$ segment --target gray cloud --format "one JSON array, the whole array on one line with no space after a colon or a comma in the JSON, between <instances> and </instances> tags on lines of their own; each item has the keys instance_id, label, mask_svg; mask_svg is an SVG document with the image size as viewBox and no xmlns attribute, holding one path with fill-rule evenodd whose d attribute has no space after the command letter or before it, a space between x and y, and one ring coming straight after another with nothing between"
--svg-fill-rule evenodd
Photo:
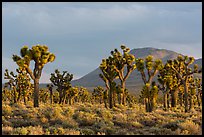
<instances>
[{"instance_id":1,"label":"gray cloud","mask_svg":"<svg viewBox=\"0 0 204 137\"><path fill-rule=\"evenodd\" d=\"M3 3L2 9L3 13L3 45L2 49L3 57L7 58L11 58L13 54L19 54L20 49L23 45L27 45L31 46L39 43L48 45L50 51L56 54L56 61L45 66L44 71L47 75L47 76L57 68L61 70L66 70L74 74L76 78L78 78L88 73L96 68L100 63L102 58L104 58L110 55L110 51L117 47L118 49L121 44L126 44L130 49L141 47L151 47L169 49L187 55L191 55L197 58L202 57L202 28L202 3L141 3L143 2L135 3L100 3L96 2L84 3L15 3ZM5 67L7 66L6 62L3 59L3 63Z\"/></svg>"}]
</instances>

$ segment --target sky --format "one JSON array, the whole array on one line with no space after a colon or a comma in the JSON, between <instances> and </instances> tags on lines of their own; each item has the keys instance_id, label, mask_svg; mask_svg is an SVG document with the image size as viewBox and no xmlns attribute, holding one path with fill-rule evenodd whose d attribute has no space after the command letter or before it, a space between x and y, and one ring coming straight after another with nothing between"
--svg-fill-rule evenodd
<instances>
[{"instance_id":1,"label":"sky","mask_svg":"<svg viewBox=\"0 0 204 137\"><path fill-rule=\"evenodd\" d=\"M42 75L40 81L42 83L49 83L50 74L54 72L55 68L61 71L67 71L74 75L74 79L80 78L94 70L100 65L102 59L106 58L110 55L110 51L116 48L120 49L120 45L124 44L131 49L137 48L148 47L158 48L171 50L179 53L197 58L202 58L202 2L114 2L42 2L4 2L2 5L2 78L6 68L10 71L15 71L18 67L12 60L12 55L15 54L20 55L20 49L26 44L30 49L33 45L40 44L47 45L50 52L56 55L55 61L44 66ZM3 84L5 81L3 78L2 80Z\"/></svg>"}]
</instances>

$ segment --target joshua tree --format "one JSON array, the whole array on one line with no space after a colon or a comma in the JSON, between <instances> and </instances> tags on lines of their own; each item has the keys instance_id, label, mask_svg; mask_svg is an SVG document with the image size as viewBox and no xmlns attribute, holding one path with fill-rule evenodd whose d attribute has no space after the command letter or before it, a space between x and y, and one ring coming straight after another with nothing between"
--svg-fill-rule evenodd
<instances>
[{"instance_id":1,"label":"joshua tree","mask_svg":"<svg viewBox=\"0 0 204 137\"><path fill-rule=\"evenodd\" d=\"M196 93L196 85L195 80L193 76L189 76L188 84L189 82L188 86L189 90L188 97L189 95L189 102L190 100L189 105L189 110L192 110L194 106L194 100Z\"/></svg>"},{"instance_id":2,"label":"joshua tree","mask_svg":"<svg viewBox=\"0 0 204 137\"><path fill-rule=\"evenodd\" d=\"M176 107L177 103L177 99L179 88L181 85L180 81L177 79L176 74L167 66L169 65L162 66L162 69L159 70L158 81L161 84L158 86L161 91L162 89L164 101L164 110L168 109L167 108L167 97L170 92L171 96L171 107Z\"/></svg>"},{"instance_id":3,"label":"joshua tree","mask_svg":"<svg viewBox=\"0 0 204 137\"><path fill-rule=\"evenodd\" d=\"M102 105L103 94L104 90L101 86L97 86L96 89L95 87L92 93L93 96L98 99L99 98L100 105L101 103Z\"/></svg>"},{"instance_id":4,"label":"joshua tree","mask_svg":"<svg viewBox=\"0 0 204 137\"><path fill-rule=\"evenodd\" d=\"M72 105L73 103L74 98L78 95L79 91L77 87L71 87L68 91L67 89L68 94L67 94L69 105Z\"/></svg>"},{"instance_id":5,"label":"joshua tree","mask_svg":"<svg viewBox=\"0 0 204 137\"><path fill-rule=\"evenodd\" d=\"M17 75L14 75L13 71L12 70L9 74L8 69L6 69L4 75L5 76L4 79L8 79L9 81L4 84L7 85L13 90L13 100L15 104L17 101L17 93L16 89L17 85Z\"/></svg>"},{"instance_id":6,"label":"joshua tree","mask_svg":"<svg viewBox=\"0 0 204 137\"><path fill-rule=\"evenodd\" d=\"M109 108L112 108L113 106L113 99L114 85L115 87L114 81L117 77L118 79L118 72L115 71L114 66L114 61L113 57L110 56L109 58L105 59L103 59L101 65L100 63L100 68L102 72L102 74L99 74L99 75L105 83L108 91L109 91L108 95L109 101Z\"/></svg>"},{"instance_id":7,"label":"joshua tree","mask_svg":"<svg viewBox=\"0 0 204 137\"><path fill-rule=\"evenodd\" d=\"M153 81L151 86L149 83L146 83L141 92L141 93L140 97L146 99L145 101L146 111L147 112L151 112L155 109L157 97L158 97L158 86L157 88L155 81L154 83Z\"/></svg>"},{"instance_id":8,"label":"joshua tree","mask_svg":"<svg viewBox=\"0 0 204 137\"><path fill-rule=\"evenodd\" d=\"M47 84L47 87L50 92L50 103L53 104L53 85L51 84Z\"/></svg>"},{"instance_id":9,"label":"joshua tree","mask_svg":"<svg viewBox=\"0 0 204 137\"><path fill-rule=\"evenodd\" d=\"M119 73L118 74L120 80L121 92L121 93L123 93L118 95L122 95L122 99L121 96L118 97L120 97L119 101L123 100L122 101L122 104L125 105L125 83L127 79L133 70L136 69L136 65L134 63L135 59L134 55L130 54L130 49L123 45L121 45L121 49L123 50L123 54L121 54L116 48L113 52L112 50L111 53L113 60L113 62L114 70ZM121 102L118 103L121 104Z\"/></svg>"},{"instance_id":10,"label":"joshua tree","mask_svg":"<svg viewBox=\"0 0 204 137\"><path fill-rule=\"evenodd\" d=\"M24 100L24 104L26 104L27 100L27 99L29 95L32 90L33 85L31 84L29 75L28 74L25 70L16 69L17 73L18 71L17 80L17 84L18 98L17 100L19 101L22 94Z\"/></svg>"},{"instance_id":11,"label":"joshua tree","mask_svg":"<svg viewBox=\"0 0 204 137\"><path fill-rule=\"evenodd\" d=\"M169 66L175 73L178 79L180 80L184 87L184 102L185 112L188 112L189 111L188 104L188 80L189 76L193 75L195 73L201 73L202 71L202 69L198 70L198 65L196 64L194 65L194 69L193 71L190 67L189 69L189 65L193 63L194 62L194 58L192 57L184 56L183 58L180 54L177 58L178 59L170 60L167 61Z\"/></svg>"},{"instance_id":12,"label":"joshua tree","mask_svg":"<svg viewBox=\"0 0 204 137\"><path fill-rule=\"evenodd\" d=\"M70 83L73 78L73 74L69 74L67 71L63 71L63 72L61 75L60 72L57 68L55 71L55 73L51 73L51 77L50 80L53 84L53 85L57 86L57 89L56 89L59 93L59 104L64 103L66 92L68 90L71 88L71 83Z\"/></svg>"},{"instance_id":13,"label":"joshua tree","mask_svg":"<svg viewBox=\"0 0 204 137\"><path fill-rule=\"evenodd\" d=\"M17 55L13 55L13 59L17 64L20 68L24 68L30 76L34 82L34 107L39 107L39 81L41 76L42 70L45 67L43 66L49 62L53 62L55 59L55 55L51 53L48 51L48 47L44 45L39 45L39 44L35 46L34 46L30 49L28 49L28 46L24 46L20 51L21 57L20 57ZM33 60L35 63L34 67L33 72L30 67L30 62Z\"/></svg>"},{"instance_id":14,"label":"joshua tree","mask_svg":"<svg viewBox=\"0 0 204 137\"><path fill-rule=\"evenodd\" d=\"M202 83L200 78L196 78L195 81L197 91L196 94L198 106L203 106L201 105L202 101ZM201 101L200 102L200 100L201 100Z\"/></svg>"},{"instance_id":15,"label":"joshua tree","mask_svg":"<svg viewBox=\"0 0 204 137\"><path fill-rule=\"evenodd\" d=\"M78 95L81 102L85 102L90 101L90 95L88 90L86 89L88 88L80 87L78 88L79 92Z\"/></svg>"},{"instance_id":16,"label":"joshua tree","mask_svg":"<svg viewBox=\"0 0 204 137\"><path fill-rule=\"evenodd\" d=\"M160 70L162 66L162 61L158 59L158 60L153 61L153 56L150 55L145 58L145 62L143 59L139 58L135 60L136 62L137 69L140 73L142 77L142 79L145 85L142 91L142 94L144 95L140 96L144 98L145 106L146 106L146 110L147 112L151 112L153 109L149 107L154 106L154 105L150 103L153 103L155 99L151 97L155 97L154 94L154 92L150 92L150 88L152 81L153 77L157 74L158 70ZM147 71L147 76L145 73L145 67ZM156 86L153 86L153 89L155 89L154 87ZM153 95L150 94L152 93Z\"/></svg>"}]
</instances>

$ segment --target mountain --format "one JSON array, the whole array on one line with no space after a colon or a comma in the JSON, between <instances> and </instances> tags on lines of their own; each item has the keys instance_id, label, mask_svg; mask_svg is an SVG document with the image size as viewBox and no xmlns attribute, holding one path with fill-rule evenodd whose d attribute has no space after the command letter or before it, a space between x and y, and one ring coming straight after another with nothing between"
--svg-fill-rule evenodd
<instances>
[{"instance_id":1,"label":"mountain","mask_svg":"<svg viewBox=\"0 0 204 137\"><path fill-rule=\"evenodd\" d=\"M164 49L159 49L148 47L146 48L141 48L133 49L129 52L132 54L137 58L143 58L143 60L146 56L151 55L153 56L153 59L161 59L163 63L167 63L165 62L170 59L174 59L179 55L184 55L177 53L176 52ZM71 82L73 86L82 86L87 88L91 90L93 90L93 88L97 86L101 86L105 87L105 85L104 83L99 76L99 75L101 72L100 68L96 68L96 69L79 79L75 80L74 80ZM138 93L139 90L140 92L143 85L143 82L140 73L136 70L134 70L129 77L126 82L126 86L129 90L131 92L137 95ZM202 65L202 59L198 59L193 62L199 65L200 68ZM202 77L201 73L195 76ZM156 80L155 78L154 80ZM119 82L118 80L117 82Z\"/></svg>"}]
</instances>

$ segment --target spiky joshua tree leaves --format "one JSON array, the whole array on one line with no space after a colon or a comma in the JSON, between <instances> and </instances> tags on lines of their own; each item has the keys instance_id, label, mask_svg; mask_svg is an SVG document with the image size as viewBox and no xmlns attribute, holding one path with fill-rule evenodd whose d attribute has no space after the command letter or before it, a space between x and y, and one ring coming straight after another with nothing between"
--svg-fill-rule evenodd
<instances>
[{"instance_id":1,"label":"spiky joshua tree leaves","mask_svg":"<svg viewBox=\"0 0 204 137\"><path fill-rule=\"evenodd\" d=\"M193 70L188 66L194 62L194 58L192 57L184 56L183 58L180 54L177 58L172 61L173 60L168 60L167 62L169 66L175 73L177 77L181 82L184 87L184 102L185 112L187 112L191 109L187 106L189 105L188 100L189 92L188 94L189 89L188 84L189 77L195 73L201 73L202 71L202 69L198 70L198 66L196 63L194 66L194 70Z\"/></svg>"},{"instance_id":2,"label":"spiky joshua tree leaves","mask_svg":"<svg viewBox=\"0 0 204 137\"><path fill-rule=\"evenodd\" d=\"M178 92L180 89L181 83L179 79L178 79L176 75L168 65L169 64L165 64L165 65L161 67L163 68L159 70L159 74L157 79L158 79L159 84L158 88L163 92L163 96L164 110L167 110L167 106L170 107L167 102L168 102L170 101L166 98L168 98L169 94L171 94L171 107L175 108L177 104Z\"/></svg>"},{"instance_id":3,"label":"spiky joshua tree leaves","mask_svg":"<svg viewBox=\"0 0 204 137\"><path fill-rule=\"evenodd\" d=\"M59 96L60 100L59 99L59 104L64 103L66 95L66 91L70 89L71 87L71 83L70 83L73 78L73 74L69 74L67 71L63 71L63 72L61 75L60 72L57 68L55 71L55 73L51 73L51 77L50 80L53 84L53 85L57 86L57 89L55 89L59 92Z\"/></svg>"},{"instance_id":4,"label":"spiky joshua tree leaves","mask_svg":"<svg viewBox=\"0 0 204 137\"><path fill-rule=\"evenodd\" d=\"M110 56L108 56L110 57L106 59L102 59L102 62L99 67L101 69L102 73L103 74L99 74L100 78L103 78L101 79L105 82L108 92L109 90L108 94L109 106L109 108L113 108L113 95L114 89L115 83L114 85L114 80L118 78L118 72L115 71L114 66L114 58Z\"/></svg>"},{"instance_id":5,"label":"spiky joshua tree leaves","mask_svg":"<svg viewBox=\"0 0 204 137\"><path fill-rule=\"evenodd\" d=\"M27 101L27 99L29 94L32 89L32 85L30 81L30 78L26 71L22 69L16 69L17 73L17 75L14 74L12 70L9 74L8 69L6 69L4 75L5 77L3 78L10 80L4 84L7 86L10 86L11 90L12 88L13 94L13 102L15 103L20 101L21 97L23 97L24 103L25 105Z\"/></svg>"},{"instance_id":6,"label":"spiky joshua tree leaves","mask_svg":"<svg viewBox=\"0 0 204 137\"><path fill-rule=\"evenodd\" d=\"M142 94L141 97L143 97L147 112L150 112L155 109L153 108L151 108L155 106L155 97L156 99L155 93L158 93L156 92L151 92L151 88L150 87L152 83L152 80L153 78L162 67L162 61L158 59L154 61L153 60L153 56L150 55L146 57L145 60L140 58L139 58L135 60L136 62L137 69L140 73L142 77L142 79L145 85L141 93ZM152 90L156 90L155 87L155 85L153 85ZM145 74L145 69L146 67L147 74Z\"/></svg>"},{"instance_id":7,"label":"spiky joshua tree leaves","mask_svg":"<svg viewBox=\"0 0 204 137\"><path fill-rule=\"evenodd\" d=\"M99 100L100 104L102 104L102 100L104 99L103 95L105 94L103 93L104 91L103 87L99 86L98 86L95 88L94 89L92 93L92 97L93 96L95 100Z\"/></svg>"},{"instance_id":8,"label":"spiky joshua tree leaves","mask_svg":"<svg viewBox=\"0 0 204 137\"><path fill-rule=\"evenodd\" d=\"M28 46L24 46L20 51L20 55L22 56L14 55L13 56L13 61L17 63L17 64L20 68L24 68L30 76L34 82L34 107L39 107L39 81L41 76L42 70L45 67L43 66L49 62L53 62L55 60L55 56L54 54L49 52L48 49L49 48L45 45L41 45L37 44L39 45L34 46L30 49L28 49ZM30 62L33 61L35 62L33 72L30 67Z\"/></svg>"},{"instance_id":9,"label":"spiky joshua tree leaves","mask_svg":"<svg viewBox=\"0 0 204 137\"><path fill-rule=\"evenodd\" d=\"M128 78L133 70L136 69L136 64L134 64L135 60L135 59L134 55L130 54L130 49L124 45L121 45L121 48L123 52L122 55L116 48L113 52L112 50L111 53L113 60L113 62L114 70L119 73L118 74L120 81L121 90L121 94L119 94L119 104L121 104L121 100L122 100L122 104L125 105L125 97L126 99L125 92L125 87L126 89L125 83ZM122 99L121 97L122 94Z\"/></svg>"}]
</instances>

